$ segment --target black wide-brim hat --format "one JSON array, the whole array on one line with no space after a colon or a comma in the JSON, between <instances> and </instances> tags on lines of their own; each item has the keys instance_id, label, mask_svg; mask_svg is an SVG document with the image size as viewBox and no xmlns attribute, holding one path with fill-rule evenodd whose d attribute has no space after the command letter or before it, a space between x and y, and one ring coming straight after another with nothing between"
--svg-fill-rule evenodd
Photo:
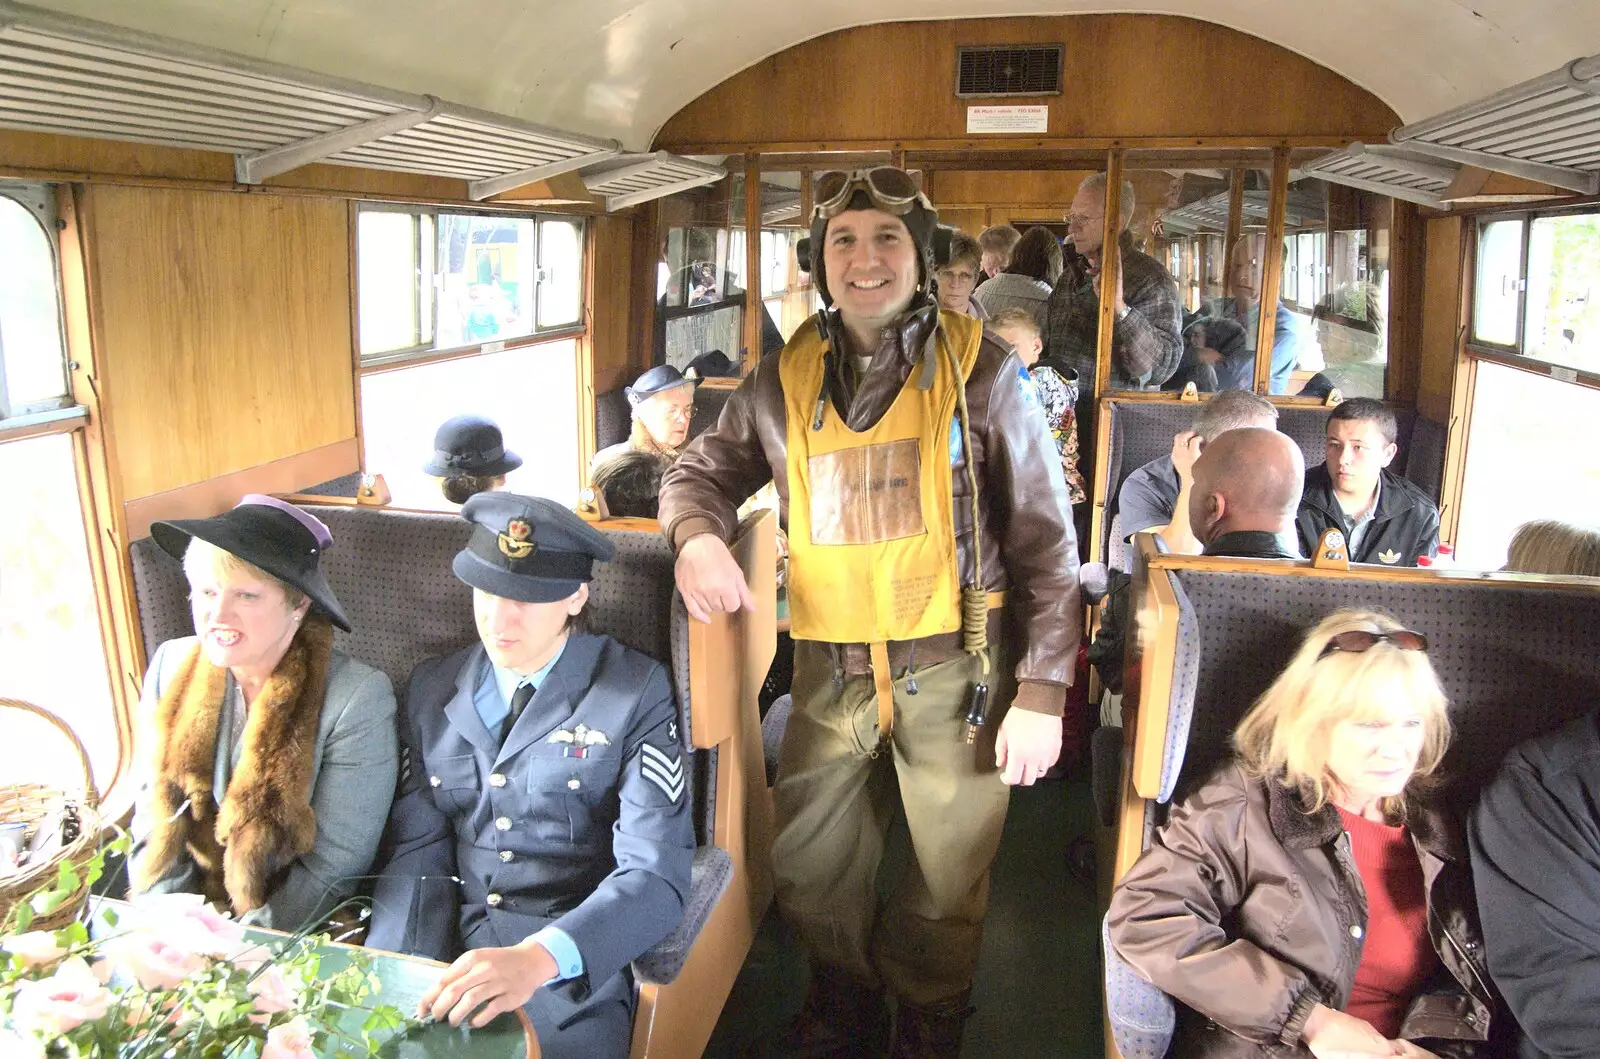
<instances>
[{"instance_id":1,"label":"black wide-brim hat","mask_svg":"<svg viewBox=\"0 0 1600 1059\"><path fill-rule=\"evenodd\" d=\"M200 539L241 559L304 593L335 625L347 632L351 631L349 620L319 568L320 553L333 541L320 521L281 500L250 494L229 512L209 518L153 522L150 535L165 552L181 561L192 539Z\"/></svg>"},{"instance_id":2,"label":"black wide-brim hat","mask_svg":"<svg viewBox=\"0 0 1600 1059\"><path fill-rule=\"evenodd\" d=\"M551 603L566 599L593 578L593 563L608 561L616 554L613 543L570 510L549 499L491 490L471 497L461 508L461 516L474 525L468 545L453 558L452 570L459 580L488 594L525 603Z\"/></svg>"},{"instance_id":3,"label":"black wide-brim hat","mask_svg":"<svg viewBox=\"0 0 1600 1059\"><path fill-rule=\"evenodd\" d=\"M636 406L655 395L684 385L697 386L698 380L686 377L679 369L671 365L664 364L655 366L639 376L631 386L624 387L624 392L631 406Z\"/></svg>"},{"instance_id":4,"label":"black wide-brim hat","mask_svg":"<svg viewBox=\"0 0 1600 1059\"><path fill-rule=\"evenodd\" d=\"M509 473L522 465L523 459L515 453L505 449L500 428L491 420L480 416L464 415L447 420L436 432L434 454L423 469L425 473L444 478L467 476L480 477L496 477Z\"/></svg>"}]
</instances>

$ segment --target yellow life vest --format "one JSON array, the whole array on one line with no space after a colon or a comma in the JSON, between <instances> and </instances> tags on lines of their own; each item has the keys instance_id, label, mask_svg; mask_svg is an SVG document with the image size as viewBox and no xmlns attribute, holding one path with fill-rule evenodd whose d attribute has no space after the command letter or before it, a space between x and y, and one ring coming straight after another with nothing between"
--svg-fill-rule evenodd
<instances>
[{"instance_id":1,"label":"yellow life vest","mask_svg":"<svg viewBox=\"0 0 1600 1059\"><path fill-rule=\"evenodd\" d=\"M824 395L825 343L816 326L805 326L781 352L779 367L787 414L787 474L789 489L789 598L792 637L823 642L880 644L952 632L961 627L961 594L955 536L950 438L959 392L974 366L982 341L982 323L963 314L939 311L939 331L923 351L934 363L932 386L924 391L925 368L914 366L902 390L878 422L863 432L852 431ZM944 342L960 363L960 378L956 378Z\"/></svg>"}]
</instances>

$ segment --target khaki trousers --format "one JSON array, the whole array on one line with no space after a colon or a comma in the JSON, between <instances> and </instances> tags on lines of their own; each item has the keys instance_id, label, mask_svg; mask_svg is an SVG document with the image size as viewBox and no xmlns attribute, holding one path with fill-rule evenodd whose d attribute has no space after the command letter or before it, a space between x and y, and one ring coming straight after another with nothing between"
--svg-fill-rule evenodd
<instances>
[{"instance_id":1,"label":"khaki trousers","mask_svg":"<svg viewBox=\"0 0 1600 1059\"><path fill-rule=\"evenodd\" d=\"M990 716L975 745L964 742L966 703L979 666L966 656L914 670L917 694L908 694L906 673L894 674L895 719L890 744L879 748L876 698L872 676L848 677L838 687L829 645L797 640L792 712L782 741L774 800L778 830L773 849L778 907L808 945L815 960L923 1006L953 998L971 987L978 957L988 893L989 870L1000 840L1010 794L994 765L994 734L1015 689L999 645L991 645ZM904 808L911 844L910 865L882 909L878 907L876 880L897 796Z\"/></svg>"}]
</instances>

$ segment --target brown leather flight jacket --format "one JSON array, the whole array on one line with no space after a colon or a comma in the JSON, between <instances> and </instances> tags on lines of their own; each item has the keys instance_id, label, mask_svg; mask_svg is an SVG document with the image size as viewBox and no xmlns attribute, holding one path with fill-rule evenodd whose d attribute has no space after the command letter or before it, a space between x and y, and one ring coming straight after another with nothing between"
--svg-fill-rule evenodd
<instances>
[{"instance_id":1,"label":"brown leather flight jacket","mask_svg":"<svg viewBox=\"0 0 1600 1059\"><path fill-rule=\"evenodd\" d=\"M1342 1011L1353 986L1367 924L1367 897L1337 810L1330 805L1308 816L1295 790L1249 776L1238 763L1228 763L1172 811L1170 818L1113 892L1107 924L1112 945L1140 974L1180 1002L1173 1057L1310 1057L1300 1038L1305 1021L1318 1002ZM1410 1005L1399 1036L1443 1057L1476 1057L1497 1054L1487 1042L1494 1005L1461 829L1436 809L1411 804L1406 822L1421 862L1428 910L1428 931L1443 968Z\"/></svg>"},{"instance_id":2,"label":"brown leather flight jacket","mask_svg":"<svg viewBox=\"0 0 1600 1059\"><path fill-rule=\"evenodd\" d=\"M1006 611L990 613L990 643L1003 636L1011 645L1019 687L1015 706L1060 716L1073 676L1081 630L1076 541L1060 459L1019 360L1005 345L987 332L966 386L981 518L984 587L990 591L1009 590ZM737 505L770 480L776 484L785 525L789 495L786 467L787 418L777 355L763 359L727 401L716 425L692 441L662 480L659 520L675 549L695 533L714 532L726 542L734 535ZM867 430L887 411L924 355L942 356L933 340L936 308L927 305L907 314L899 325L886 329L866 373L859 379L847 355L851 343L835 313L828 314L832 365L826 390L850 430ZM953 472L954 516L962 585L970 584L973 570L970 491L964 467ZM960 632L915 640L914 662L919 668L960 654ZM866 648L845 644L841 662L848 673L865 672ZM911 643L890 643L890 667L900 672L912 657ZM817 327L814 317L801 327Z\"/></svg>"}]
</instances>

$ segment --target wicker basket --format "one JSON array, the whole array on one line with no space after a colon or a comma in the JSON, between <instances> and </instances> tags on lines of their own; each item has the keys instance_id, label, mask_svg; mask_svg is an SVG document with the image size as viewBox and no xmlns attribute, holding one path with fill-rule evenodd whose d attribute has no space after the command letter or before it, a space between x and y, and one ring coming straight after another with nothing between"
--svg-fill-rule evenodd
<instances>
[{"instance_id":1,"label":"wicker basket","mask_svg":"<svg viewBox=\"0 0 1600 1059\"><path fill-rule=\"evenodd\" d=\"M68 740L78 756L82 773L81 789L73 792L39 783L16 783L0 785L0 823L22 823L29 827L24 840L30 840L38 826L63 804L72 803L78 807L81 820L79 836L59 849L54 857L15 874L0 876L0 923L9 915L14 905L54 882L63 861L71 861L83 880L77 892L47 915L36 915L29 929L54 931L76 920L89 896L89 886L83 869L97 850L99 837L98 796L93 780L89 759L81 742L67 724L47 710L20 700L0 698L0 707L33 714L49 722Z\"/></svg>"}]
</instances>

